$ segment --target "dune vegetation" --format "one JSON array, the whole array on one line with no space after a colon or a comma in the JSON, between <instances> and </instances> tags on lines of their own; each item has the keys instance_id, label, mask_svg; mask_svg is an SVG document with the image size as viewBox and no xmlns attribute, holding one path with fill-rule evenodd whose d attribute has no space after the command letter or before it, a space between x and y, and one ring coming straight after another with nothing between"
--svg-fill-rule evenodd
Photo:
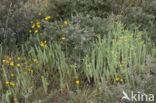
<instances>
[{"instance_id":1,"label":"dune vegetation","mask_svg":"<svg viewBox=\"0 0 156 103\"><path fill-rule=\"evenodd\" d=\"M124 90L130 97L131 91L156 95L156 45L156 4L155 0L16 0L12 1L8 0L1 0L0 5L0 103L134 103L139 103L136 101L121 100ZM149 102L143 100L144 103Z\"/></svg>"}]
</instances>

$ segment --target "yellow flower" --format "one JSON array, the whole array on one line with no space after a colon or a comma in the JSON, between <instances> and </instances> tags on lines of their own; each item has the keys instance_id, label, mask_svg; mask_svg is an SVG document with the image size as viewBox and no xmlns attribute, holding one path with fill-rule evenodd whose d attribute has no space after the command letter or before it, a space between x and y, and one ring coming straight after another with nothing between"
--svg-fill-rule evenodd
<instances>
[{"instance_id":1,"label":"yellow flower","mask_svg":"<svg viewBox=\"0 0 156 103\"><path fill-rule=\"evenodd\" d=\"M64 37L61 38L62 40L66 40L66 38Z\"/></svg>"},{"instance_id":2,"label":"yellow flower","mask_svg":"<svg viewBox=\"0 0 156 103\"><path fill-rule=\"evenodd\" d=\"M48 20L52 17L48 16L44 18L46 19L44 20Z\"/></svg>"},{"instance_id":3,"label":"yellow flower","mask_svg":"<svg viewBox=\"0 0 156 103\"><path fill-rule=\"evenodd\" d=\"M123 82L123 79L120 79L120 82Z\"/></svg>"},{"instance_id":4,"label":"yellow flower","mask_svg":"<svg viewBox=\"0 0 156 103\"><path fill-rule=\"evenodd\" d=\"M38 28L40 28L40 25L37 25Z\"/></svg>"},{"instance_id":5,"label":"yellow flower","mask_svg":"<svg viewBox=\"0 0 156 103\"><path fill-rule=\"evenodd\" d=\"M79 84L81 82L78 80L77 79L76 84Z\"/></svg>"},{"instance_id":6,"label":"yellow flower","mask_svg":"<svg viewBox=\"0 0 156 103\"><path fill-rule=\"evenodd\" d=\"M37 20L36 25L40 25L40 22L38 21Z\"/></svg>"},{"instance_id":7,"label":"yellow flower","mask_svg":"<svg viewBox=\"0 0 156 103\"><path fill-rule=\"evenodd\" d=\"M15 86L15 84L11 82L10 83L11 86Z\"/></svg>"},{"instance_id":8,"label":"yellow flower","mask_svg":"<svg viewBox=\"0 0 156 103\"><path fill-rule=\"evenodd\" d=\"M52 16L48 16L49 20L51 17Z\"/></svg>"},{"instance_id":9,"label":"yellow flower","mask_svg":"<svg viewBox=\"0 0 156 103\"><path fill-rule=\"evenodd\" d=\"M35 62L38 64L38 61Z\"/></svg>"},{"instance_id":10,"label":"yellow flower","mask_svg":"<svg viewBox=\"0 0 156 103\"><path fill-rule=\"evenodd\" d=\"M35 30L35 33L38 33L38 30Z\"/></svg>"},{"instance_id":11,"label":"yellow flower","mask_svg":"<svg viewBox=\"0 0 156 103\"><path fill-rule=\"evenodd\" d=\"M20 67L20 64L17 64L17 67Z\"/></svg>"},{"instance_id":12,"label":"yellow flower","mask_svg":"<svg viewBox=\"0 0 156 103\"><path fill-rule=\"evenodd\" d=\"M41 45L42 48L44 45L44 43L42 41L40 45Z\"/></svg>"},{"instance_id":13,"label":"yellow flower","mask_svg":"<svg viewBox=\"0 0 156 103\"><path fill-rule=\"evenodd\" d=\"M47 47L47 44L44 46Z\"/></svg>"},{"instance_id":14,"label":"yellow flower","mask_svg":"<svg viewBox=\"0 0 156 103\"><path fill-rule=\"evenodd\" d=\"M38 61L36 60L38 59L34 59L34 62Z\"/></svg>"},{"instance_id":15,"label":"yellow flower","mask_svg":"<svg viewBox=\"0 0 156 103\"><path fill-rule=\"evenodd\" d=\"M9 58L9 60L12 60L12 58Z\"/></svg>"},{"instance_id":16,"label":"yellow flower","mask_svg":"<svg viewBox=\"0 0 156 103\"><path fill-rule=\"evenodd\" d=\"M67 23L67 21L64 21L65 26Z\"/></svg>"},{"instance_id":17,"label":"yellow flower","mask_svg":"<svg viewBox=\"0 0 156 103\"><path fill-rule=\"evenodd\" d=\"M17 60L20 60L22 58L18 57L17 56Z\"/></svg>"},{"instance_id":18,"label":"yellow flower","mask_svg":"<svg viewBox=\"0 0 156 103\"><path fill-rule=\"evenodd\" d=\"M30 34L32 31L33 30L29 30Z\"/></svg>"},{"instance_id":19,"label":"yellow flower","mask_svg":"<svg viewBox=\"0 0 156 103\"><path fill-rule=\"evenodd\" d=\"M45 39L44 43L48 43L47 42Z\"/></svg>"},{"instance_id":20,"label":"yellow flower","mask_svg":"<svg viewBox=\"0 0 156 103\"><path fill-rule=\"evenodd\" d=\"M116 81L120 80L118 79L120 78L116 78Z\"/></svg>"},{"instance_id":21,"label":"yellow flower","mask_svg":"<svg viewBox=\"0 0 156 103\"><path fill-rule=\"evenodd\" d=\"M35 28L35 24L34 25L33 23L32 28Z\"/></svg>"},{"instance_id":22,"label":"yellow flower","mask_svg":"<svg viewBox=\"0 0 156 103\"><path fill-rule=\"evenodd\" d=\"M10 66L14 66L14 62L12 62L11 61Z\"/></svg>"},{"instance_id":23,"label":"yellow flower","mask_svg":"<svg viewBox=\"0 0 156 103\"><path fill-rule=\"evenodd\" d=\"M47 87L49 84L48 82L45 83Z\"/></svg>"},{"instance_id":24,"label":"yellow flower","mask_svg":"<svg viewBox=\"0 0 156 103\"><path fill-rule=\"evenodd\" d=\"M8 81L5 82L7 86L9 83L9 81Z\"/></svg>"},{"instance_id":25,"label":"yellow flower","mask_svg":"<svg viewBox=\"0 0 156 103\"><path fill-rule=\"evenodd\" d=\"M9 56L6 57L9 58Z\"/></svg>"},{"instance_id":26,"label":"yellow flower","mask_svg":"<svg viewBox=\"0 0 156 103\"><path fill-rule=\"evenodd\" d=\"M16 103L17 99L15 96L13 99Z\"/></svg>"},{"instance_id":27,"label":"yellow flower","mask_svg":"<svg viewBox=\"0 0 156 103\"><path fill-rule=\"evenodd\" d=\"M14 74L9 75L12 77L14 77Z\"/></svg>"},{"instance_id":28,"label":"yellow flower","mask_svg":"<svg viewBox=\"0 0 156 103\"><path fill-rule=\"evenodd\" d=\"M3 60L3 63L7 62L5 61L7 60Z\"/></svg>"}]
</instances>

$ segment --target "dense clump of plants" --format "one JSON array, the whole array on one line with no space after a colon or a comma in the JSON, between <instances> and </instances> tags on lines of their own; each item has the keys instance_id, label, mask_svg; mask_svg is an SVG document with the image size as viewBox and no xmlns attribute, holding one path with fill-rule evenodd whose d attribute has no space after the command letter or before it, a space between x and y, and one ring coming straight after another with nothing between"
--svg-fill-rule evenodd
<instances>
[{"instance_id":1,"label":"dense clump of plants","mask_svg":"<svg viewBox=\"0 0 156 103\"><path fill-rule=\"evenodd\" d=\"M15 0L14 2L6 0L0 3L0 81L0 102L5 103L86 103L120 103L123 90L129 93L132 91L154 94L156 93L154 87L156 84L155 71L156 65L155 30L156 23L155 20L156 16L155 11L156 9L154 4L156 3L154 0L114 0L52 0L22 0L24 1Z\"/></svg>"}]
</instances>

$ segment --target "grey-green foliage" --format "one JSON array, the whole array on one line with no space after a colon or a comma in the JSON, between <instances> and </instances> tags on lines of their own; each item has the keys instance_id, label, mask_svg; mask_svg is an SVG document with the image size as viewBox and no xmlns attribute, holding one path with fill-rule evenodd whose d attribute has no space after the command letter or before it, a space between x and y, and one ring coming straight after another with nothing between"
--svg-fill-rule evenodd
<instances>
[{"instance_id":1,"label":"grey-green foliage","mask_svg":"<svg viewBox=\"0 0 156 103\"><path fill-rule=\"evenodd\" d=\"M156 38L154 34L156 33L155 29L153 28L156 28L156 6L155 6L156 4L155 0L119 0L121 1L113 0L67 0L63 1L59 0L49 0L49 5L47 9L47 12L54 17L59 18L61 17L63 19L72 17L71 16L71 14L76 14L74 13L80 12L84 14L91 14L89 15L105 18L110 15L112 14L116 14L114 16L119 15L117 16L121 16L120 20L125 24L128 26L131 24L135 23L136 24L141 27L140 28L141 30L145 29L149 31L149 37L150 35L155 42L156 39L154 38ZM108 24L103 24L106 25Z\"/></svg>"},{"instance_id":2,"label":"grey-green foliage","mask_svg":"<svg viewBox=\"0 0 156 103\"><path fill-rule=\"evenodd\" d=\"M31 19L32 19L35 14L35 12L32 13L32 9L30 6L29 9L24 7L24 2L25 4L26 0L16 0L12 1L8 0L2 0L2 2L0 4L0 38L1 36L0 41L1 42L5 43L5 45L10 46L14 44L18 44L18 45L25 42L26 38L28 37L28 33L29 27L27 25Z\"/></svg>"},{"instance_id":3,"label":"grey-green foliage","mask_svg":"<svg viewBox=\"0 0 156 103\"><path fill-rule=\"evenodd\" d=\"M147 0L149 1L144 1L139 5L141 6L132 6L128 8L125 9L123 14L124 14L122 18L121 19L122 22L128 25L134 23L140 26L139 29L142 30L146 29L148 31L148 35L151 37L154 42L156 42L156 34L155 36L156 30L155 31L156 25L156 2L153 0Z\"/></svg>"},{"instance_id":4,"label":"grey-green foliage","mask_svg":"<svg viewBox=\"0 0 156 103\"><path fill-rule=\"evenodd\" d=\"M81 12L85 14L92 14L97 16L98 14L98 16L105 15L105 16L108 15L108 12L113 12L113 10L116 12L120 6L120 4L117 4L117 2L113 0L63 0L65 1L57 0L48 0L49 2L48 9L47 7L47 12L55 17L60 17L58 18L62 17L62 18L66 17L70 17L70 15L76 12Z\"/></svg>"}]
</instances>

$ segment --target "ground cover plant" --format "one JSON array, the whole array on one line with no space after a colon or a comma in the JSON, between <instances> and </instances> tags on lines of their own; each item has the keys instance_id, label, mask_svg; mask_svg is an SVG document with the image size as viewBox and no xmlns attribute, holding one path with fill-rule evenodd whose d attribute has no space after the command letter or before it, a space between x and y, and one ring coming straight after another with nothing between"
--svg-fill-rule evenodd
<instances>
[{"instance_id":1,"label":"ground cover plant","mask_svg":"<svg viewBox=\"0 0 156 103\"><path fill-rule=\"evenodd\" d=\"M0 1L0 102L3 103L134 103L139 102L137 97L137 101L122 100L124 90L130 97L132 91L142 94L144 93L156 95L156 52L155 43L156 11L155 13L156 8L154 0L92 0L24 0L15 0L13 1L5 0ZM152 103L144 98L141 102L146 103ZM153 97L152 102L156 102Z\"/></svg>"}]
</instances>

